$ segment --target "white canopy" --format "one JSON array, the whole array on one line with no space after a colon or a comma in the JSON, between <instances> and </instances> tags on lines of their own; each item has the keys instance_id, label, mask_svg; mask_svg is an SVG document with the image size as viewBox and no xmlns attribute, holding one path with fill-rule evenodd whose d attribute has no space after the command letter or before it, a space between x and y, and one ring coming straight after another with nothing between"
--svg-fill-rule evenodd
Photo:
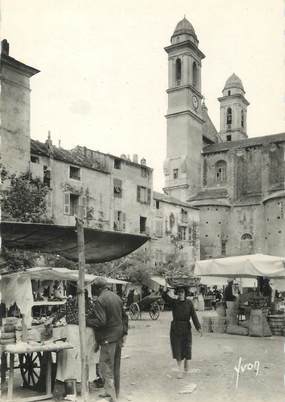
<instances>
[{"instance_id":1,"label":"white canopy","mask_svg":"<svg viewBox=\"0 0 285 402\"><path fill-rule=\"evenodd\" d=\"M30 268L25 271L23 271L7 274L2 276L3 279L10 278L17 276L22 278L27 277L32 280L42 280L40 281L49 280L57 280L78 281L79 270L72 270L67 268L47 267L33 267L35 268ZM108 284L127 284L128 282L116 279L110 278L105 277ZM85 274L85 281L89 284L93 282L98 276L91 274Z\"/></svg>"},{"instance_id":2,"label":"white canopy","mask_svg":"<svg viewBox=\"0 0 285 402\"><path fill-rule=\"evenodd\" d=\"M262 276L270 278L285 278L285 258L261 254L254 254L252 255L247 255L205 260L201 261L197 261L195 265L194 274L198 276L212 276L228 278L251 278L259 276Z\"/></svg>"}]
</instances>

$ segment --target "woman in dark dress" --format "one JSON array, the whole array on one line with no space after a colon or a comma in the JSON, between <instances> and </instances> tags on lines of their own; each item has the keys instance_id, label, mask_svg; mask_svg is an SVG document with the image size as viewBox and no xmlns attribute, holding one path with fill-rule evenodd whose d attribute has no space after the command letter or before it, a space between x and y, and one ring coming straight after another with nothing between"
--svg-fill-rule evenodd
<instances>
[{"instance_id":1,"label":"woman in dark dress","mask_svg":"<svg viewBox=\"0 0 285 402\"><path fill-rule=\"evenodd\" d=\"M171 307L173 318L170 329L170 339L173 358L176 359L179 372L178 374L178 378L183 378L182 363L184 360L184 372L188 372L189 368L189 360L191 360L192 354L192 338L190 318L192 318L193 324L202 337L201 327L193 305L191 300L187 299L186 296L187 289L183 287L179 287L175 290L178 297L177 300L169 296L165 290L162 294L162 296L165 302Z\"/></svg>"}]
</instances>

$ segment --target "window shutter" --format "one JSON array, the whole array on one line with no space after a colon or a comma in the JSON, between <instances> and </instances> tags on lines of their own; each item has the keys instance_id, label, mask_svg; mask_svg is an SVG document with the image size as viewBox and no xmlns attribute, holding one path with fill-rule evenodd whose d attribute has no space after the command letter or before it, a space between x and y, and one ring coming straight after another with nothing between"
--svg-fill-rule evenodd
<instances>
[{"instance_id":1,"label":"window shutter","mask_svg":"<svg viewBox=\"0 0 285 402\"><path fill-rule=\"evenodd\" d=\"M86 218L87 216L87 201L86 197L82 197L82 203L83 213L83 217Z\"/></svg>"},{"instance_id":2,"label":"window shutter","mask_svg":"<svg viewBox=\"0 0 285 402\"><path fill-rule=\"evenodd\" d=\"M140 186L137 186L137 201L140 202Z\"/></svg>"},{"instance_id":3,"label":"window shutter","mask_svg":"<svg viewBox=\"0 0 285 402\"><path fill-rule=\"evenodd\" d=\"M151 189L147 189L147 203L150 204L151 204Z\"/></svg>"},{"instance_id":4,"label":"window shutter","mask_svg":"<svg viewBox=\"0 0 285 402\"><path fill-rule=\"evenodd\" d=\"M119 224L119 211L115 210L114 213L114 230L118 230Z\"/></svg>"},{"instance_id":5,"label":"window shutter","mask_svg":"<svg viewBox=\"0 0 285 402\"><path fill-rule=\"evenodd\" d=\"M125 231L126 229L126 213L122 213L122 230Z\"/></svg>"},{"instance_id":6,"label":"window shutter","mask_svg":"<svg viewBox=\"0 0 285 402\"><path fill-rule=\"evenodd\" d=\"M47 207L47 211L48 215L50 215L51 217L52 213L52 194L50 191L47 195L46 201Z\"/></svg>"},{"instance_id":7,"label":"window shutter","mask_svg":"<svg viewBox=\"0 0 285 402\"><path fill-rule=\"evenodd\" d=\"M68 192L64 193L64 214L66 215L70 215L70 193L66 193Z\"/></svg>"}]
</instances>

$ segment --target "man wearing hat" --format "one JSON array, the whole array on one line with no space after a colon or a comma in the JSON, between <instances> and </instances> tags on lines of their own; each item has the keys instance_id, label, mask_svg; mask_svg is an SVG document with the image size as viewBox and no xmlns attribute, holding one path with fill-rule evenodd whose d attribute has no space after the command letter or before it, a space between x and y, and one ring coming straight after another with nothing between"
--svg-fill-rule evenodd
<instances>
[{"instance_id":1,"label":"man wearing hat","mask_svg":"<svg viewBox=\"0 0 285 402\"><path fill-rule=\"evenodd\" d=\"M104 386L106 393L104 396L109 397L112 402L116 401L119 393L120 379L120 371L121 349L128 329L127 316L123 309L123 303L119 296L107 289L107 281L103 278L98 277L93 284L95 295L98 297L94 304L93 312L87 316L87 326L94 328L96 340L100 346L99 369L104 382Z\"/></svg>"}]
</instances>

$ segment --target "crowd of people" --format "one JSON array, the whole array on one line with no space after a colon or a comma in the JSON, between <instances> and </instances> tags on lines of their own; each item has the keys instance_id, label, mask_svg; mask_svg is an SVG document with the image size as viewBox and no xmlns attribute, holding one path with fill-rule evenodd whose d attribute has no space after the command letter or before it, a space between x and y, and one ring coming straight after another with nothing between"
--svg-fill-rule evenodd
<instances>
[{"instance_id":1,"label":"crowd of people","mask_svg":"<svg viewBox=\"0 0 285 402\"><path fill-rule=\"evenodd\" d=\"M86 313L86 340L89 368L89 380L100 381L104 388L102 396L112 402L116 402L119 394L120 386L120 371L121 349L124 345L128 330L128 317L125 309L133 303L139 303L142 299L150 297L154 294L159 294L164 302L172 312L172 320L170 326L170 343L173 359L177 361L178 373L177 378L182 378L184 372L189 371L189 362L192 356L192 333L191 322L202 337L201 326L192 301L193 297L189 287L180 285L171 290L167 287L161 287L155 292L144 285L140 291L136 288L130 289L125 299L125 308L122 297L108 289L106 280L98 277L93 285L94 295L93 299L89 298L86 291L85 297ZM80 364L74 364L74 360L79 357L78 308L77 294L72 297L68 298L66 303L53 317L54 324L64 316L66 321L65 333L67 337L75 346L75 350L67 350L62 352L57 371L57 379L65 383L66 400L73 400L72 380L75 378L79 383L81 379ZM212 296L212 308L216 309L219 304L223 304L225 308L232 308L232 303L236 305L241 294L239 287L233 280L229 280L223 290L216 285L211 288L200 288L197 293ZM266 298L271 299L272 290L268 281L264 280L259 289ZM94 358L96 352L99 352L99 358Z\"/></svg>"}]
</instances>

